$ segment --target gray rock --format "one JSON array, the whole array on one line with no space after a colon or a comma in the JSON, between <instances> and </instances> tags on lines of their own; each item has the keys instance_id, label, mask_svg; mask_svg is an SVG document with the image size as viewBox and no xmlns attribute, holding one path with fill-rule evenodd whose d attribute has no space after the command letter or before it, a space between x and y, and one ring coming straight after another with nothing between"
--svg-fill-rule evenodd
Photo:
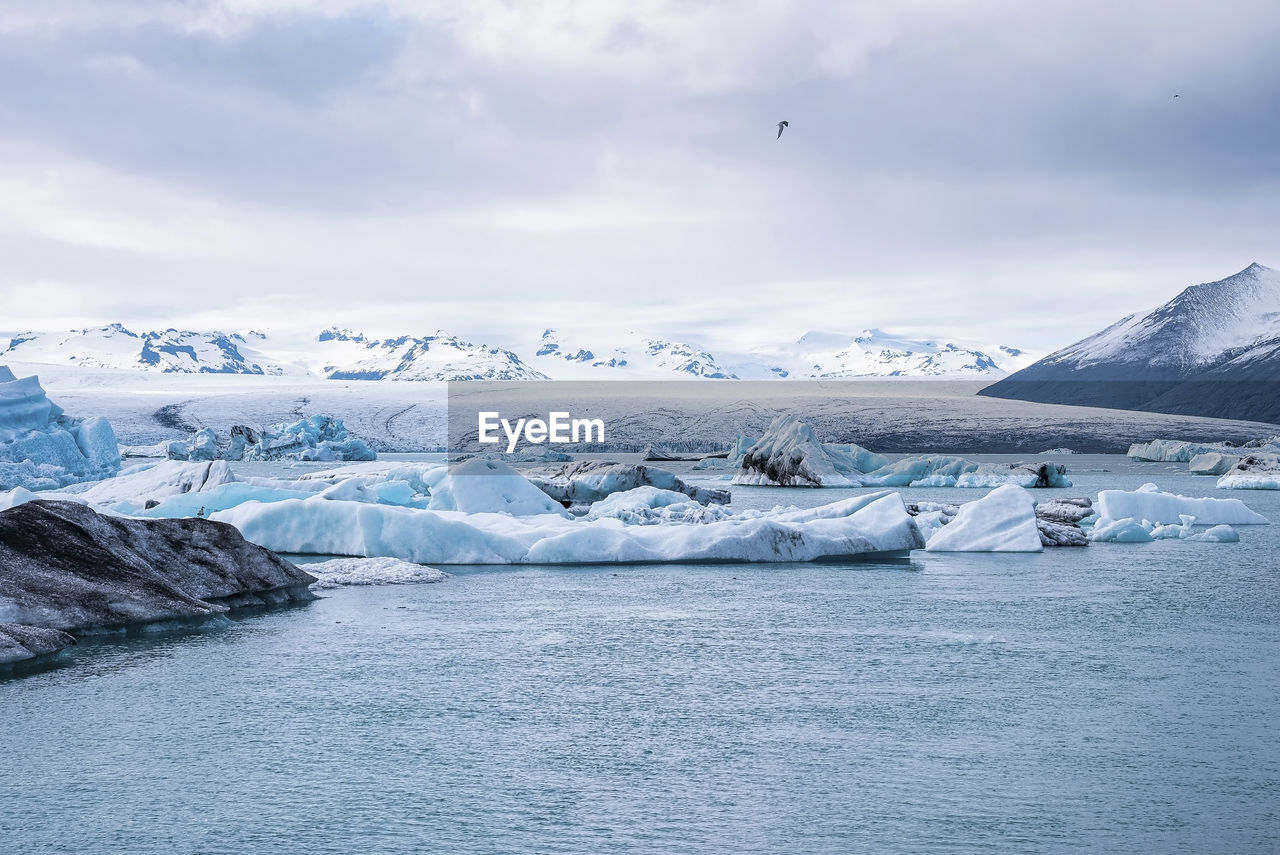
<instances>
[{"instance_id":1,"label":"gray rock","mask_svg":"<svg viewBox=\"0 0 1280 855\"><path fill-rule=\"evenodd\" d=\"M140 520L103 516L84 505L68 502L32 501L0 513L0 622L71 631L158 621L203 618L244 606L269 605L314 599L307 587L316 579L268 550L247 542L233 526L202 519Z\"/></svg>"}]
</instances>

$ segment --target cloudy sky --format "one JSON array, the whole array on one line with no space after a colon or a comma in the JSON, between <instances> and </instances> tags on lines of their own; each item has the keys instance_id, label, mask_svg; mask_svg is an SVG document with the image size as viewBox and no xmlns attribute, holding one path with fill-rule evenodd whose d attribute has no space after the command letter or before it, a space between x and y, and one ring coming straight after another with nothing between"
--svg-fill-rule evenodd
<instances>
[{"instance_id":1,"label":"cloudy sky","mask_svg":"<svg viewBox=\"0 0 1280 855\"><path fill-rule=\"evenodd\" d=\"M336 323L378 334L446 330L498 342L529 330L641 328L727 348L794 338L808 329L856 331L869 326L1052 349L1198 282L1220 278L1256 261L1280 268L1280 5L1264 0L1194 4L1041 0L882 0L878 2L594 0L186 0L5 0L0 26L0 331L61 329L118 320L141 327L316 329Z\"/></svg>"}]
</instances>

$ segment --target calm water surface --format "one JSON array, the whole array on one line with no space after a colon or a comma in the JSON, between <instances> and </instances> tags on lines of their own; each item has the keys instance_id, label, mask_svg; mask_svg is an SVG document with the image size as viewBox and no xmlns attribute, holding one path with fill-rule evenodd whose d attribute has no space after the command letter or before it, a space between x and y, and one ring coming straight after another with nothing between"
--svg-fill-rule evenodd
<instances>
[{"instance_id":1,"label":"calm water surface","mask_svg":"<svg viewBox=\"0 0 1280 855\"><path fill-rule=\"evenodd\" d=\"M1023 556L914 554L909 561L849 565L469 568L440 585L340 589L305 607L250 616L206 632L81 644L60 668L0 683L0 853L305 853L1264 852L1280 850L1280 630L1280 526L1242 528L1240 544L1106 545ZM1093 457L1072 461L1076 495L1153 480L1182 492L1213 495L1213 479L1194 479L1162 465ZM1280 493L1230 492L1280 523ZM837 491L801 491L782 498L803 505L837 498ZM741 491L737 503L774 505L778 491ZM909 497L977 498L983 491L907 491Z\"/></svg>"}]
</instances>

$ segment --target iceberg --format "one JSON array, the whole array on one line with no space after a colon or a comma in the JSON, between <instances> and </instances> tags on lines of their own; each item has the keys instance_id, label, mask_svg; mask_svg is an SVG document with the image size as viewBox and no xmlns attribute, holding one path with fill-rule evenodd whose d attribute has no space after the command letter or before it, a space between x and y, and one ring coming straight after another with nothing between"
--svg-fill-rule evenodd
<instances>
[{"instance_id":1,"label":"iceberg","mask_svg":"<svg viewBox=\"0 0 1280 855\"><path fill-rule=\"evenodd\" d=\"M617 518L568 518L553 514L530 516L417 509L313 498L267 503L249 502L215 514L212 518L235 525L249 540L280 552L370 557L392 557L418 564L531 564L714 562L795 562L852 558L866 555L903 552L923 546L923 539L897 493L878 492L807 510L733 515L699 525L629 525Z\"/></svg>"},{"instance_id":2,"label":"iceberg","mask_svg":"<svg viewBox=\"0 0 1280 855\"><path fill-rule=\"evenodd\" d=\"M1280 456L1262 455L1250 455L1239 460L1220 477L1216 485L1218 489L1264 489L1275 490L1280 489Z\"/></svg>"},{"instance_id":3,"label":"iceberg","mask_svg":"<svg viewBox=\"0 0 1280 855\"><path fill-rule=\"evenodd\" d=\"M1229 525L1219 524L1200 532L1193 530L1196 519L1193 515L1182 514L1179 524L1154 524L1146 520L1138 521L1133 518L1118 520L1102 520L1095 526L1090 539L1098 542L1139 543L1167 539L1174 539L1190 542L1219 543L1234 543L1239 541L1238 533Z\"/></svg>"},{"instance_id":4,"label":"iceberg","mask_svg":"<svg viewBox=\"0 0 1280 855\"><path fill-rule=\"evenodd\" d=\"M1223 475L1242 459L1238 456L1225 454L1218 452L1204 452L1196 455L1189 460L1188 470L1191 474L1204 475Z\"/></svg>"},{"instance_id":5,"label":"iceberg","mask_svg":"<svg viewBox=\"0 0 1280 855\"><path fill-rule=\"evenodd\" d=\"M682 493L701 503L728 504L732 495L726 490L690 485L669 471L645 465L599 461L585 461L554 467L545 467L526 471L525 476L547 495L564 506L589 505L617 492L622 492L642 486L651 486Z\"/></svg>"},{"instance_id":6,"label":"iceberg","mask_svg":"<svg viewBox=\"0 0 1280 855\"><path fill-rule=\"evenodd\" d=\"M204 493L237 480L226 461L213 461L194 463L175 461L163 461L158 463L139 464L123 471L120 475L88 485L75 486L61 492L57 498L72 498L124 514L137 514L171 497L195 493Z\"/></svg>"},{"instance_id":7,"label":"iceberg","mask_svg":"<svg viewBox=\"0 0 1280 855\"><path fill-rule=\"evenodd\" d=\"M1115 521L1128 519L1145 520L1156 524L1177 522L1183 514L1194 516L1201 524L1210 525L1224 524L1233 525L1265 525L1269 523L1266 517L1251 510L1240 499L1193 498L1163 492L1155 485L1149 483L1135 491L1106 490L1099 492L1097 509L1102 520Z\"/></svg>"},{"instance_id":8,"label":"iceberg","mask_svg":"<svg viewBox=\"0 0 1280 855\"><path fill-rule=\"evenodd\" d=\"M449 577L447 573L435 568L386 557L366 558L352 558L348 557L306 564L304 569L318 580L311 586L313 590L329 589L355 585L406 584L436 583L444 581Z\"/></svg>"},{"instance_id":9,"label":"iceberg","mask_svg":"<svg viewBox=\"0 0 1280 855\"><path fill-rule=\"evenodd\" d=\"M774 418L763 437L746 451L732 483L738 485L800 487L827 487L862 486L860 462L868 466L871 460L888 461L857 446L826 445L820 442L809 425L792 414L783 414Z\"/></svg>"},{"instance_id":10,"label":"iceberg","mask_svg":"<svg viewBox=\"0 0 1280 855\"><path fill-rule=\"evenodd\" d=\"M935 532L926 544L926 550L932 552L1041 552L1043 548L1037 524L1034 499L1025 488L1010 483L993 490L981 499L961 505L954 518Z\"/></svg>"},{"instance_id":11,"label":"iceberg","mask_svg":"<svg viewBox=\"0 0 1280 855\"><path fill-rule=\"evenodd\" d=\"M168 459L195 462L217 460L371 461L378 459L376 454L364 441L350 436L341 420L321 413L291 424L278 424L261 431L245 425L233 425L225 442L212 428L202 428L186 439L169 441L150 446L129 446L122 451L126 457L163 457Z\"/></svg>"},{"instance_id":12,"label":"iceberg","mask_svg":"<svg viewBox=\"0 0 1280 855\"><path fill-rule=\"evenodd\" d=\"M1131 445L1128 455L1133 460L1149 462L1189 462L1198 455L1214 453L1239 456L1243 453L1280 454L1280 435L1267 439L1253 440L1238 446L1228 442L1212 443L1199 443L1175 440L1159 439L1146 443L1136 443Z\"/></svg>"},{"instance_id":13,"label":"iceberg","mask_svg":"<svg viewBox=\"0 0 1280 855\"><path fill-rule=\"evenodd\" d=\"M1026 488L1069 487L1073 485L1066 477L1066 467L1061 464L1042 462L1009 464L997 463L980 463L959 457L940 455L924 455L904 458L867 473L861 479L862 485L893 487L929 487L992 488L1009 484Z\"/></svg>"},{"instance_id":14,"label":"iceberg","mask_svg":"<svg viewBox=\"0 0 1280 855\"><path fill-rule=\"evenodd\" d=\"M591 505L586 515L588 519L614 518L631 525L674 524L701 524L732 517L734 513L722 505L704 505L679 492L646 485L611 495Z\"/></svg>"},{"instance_id":15,"label":"iceberg","mask_svg":"<svg viewBox=\"0 0 1280 855\"><path fill-rule=\"evenodd\" d=\"M1150 542L1154 540L1150 523L1143 524L1130 517L1118 520L1099 520L1090 533L1090 542L1135 543Z\"/></svg>"},{"instance_id":16,"label":"iceberg","mask_svg":"<svg viewBox=\"0 0 1280 855\"><path fill-rule=\"evenodd\" d=\"M36 376L17 379L7 367L0 366L0 490L22 487L37 490L55 489L75 483L100 479L113 474L120 469L120 453L113 430L107 420L101 417L71 418L48 399Z\"/></svg>"},{"instance_id":17,"label":"iceberg","mask_svg":"<svg viewBox=\"0 0 1280 855\"><path fill-rule=\"evenodd\" d=\"M449 474L432 489L428 506L429 510L458 511L465 513L498 512L516 516L551 515L570 516L565 509L529 480L506 464L495 460L474 458L451 466Z\"/></svg>"}]
</instances>

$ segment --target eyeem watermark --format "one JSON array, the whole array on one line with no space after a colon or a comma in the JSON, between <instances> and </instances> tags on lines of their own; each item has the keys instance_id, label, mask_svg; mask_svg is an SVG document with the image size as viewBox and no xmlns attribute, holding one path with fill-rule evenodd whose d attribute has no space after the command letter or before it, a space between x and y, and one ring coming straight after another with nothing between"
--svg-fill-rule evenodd
<instances>
[{"instance_id":1,"label":"eyeem watermark","mask_svg":"<svg viewBox=\"0 0 1280 855\"><path fill-rule=\"evenodd\" d=\"M535 418L519 418L513 425L510 420L501 417L497 411L479 411L478 416L478 442L484 444L497 444L502 441L498 433L500 428L507 441L506 453L513 453L521 437L527 442L533 444L565 444L585 442L605 442L605 422L599 418L590 419L574 418L566 411L549 412L547 420Z\"/></svg>"}]
</instances>

